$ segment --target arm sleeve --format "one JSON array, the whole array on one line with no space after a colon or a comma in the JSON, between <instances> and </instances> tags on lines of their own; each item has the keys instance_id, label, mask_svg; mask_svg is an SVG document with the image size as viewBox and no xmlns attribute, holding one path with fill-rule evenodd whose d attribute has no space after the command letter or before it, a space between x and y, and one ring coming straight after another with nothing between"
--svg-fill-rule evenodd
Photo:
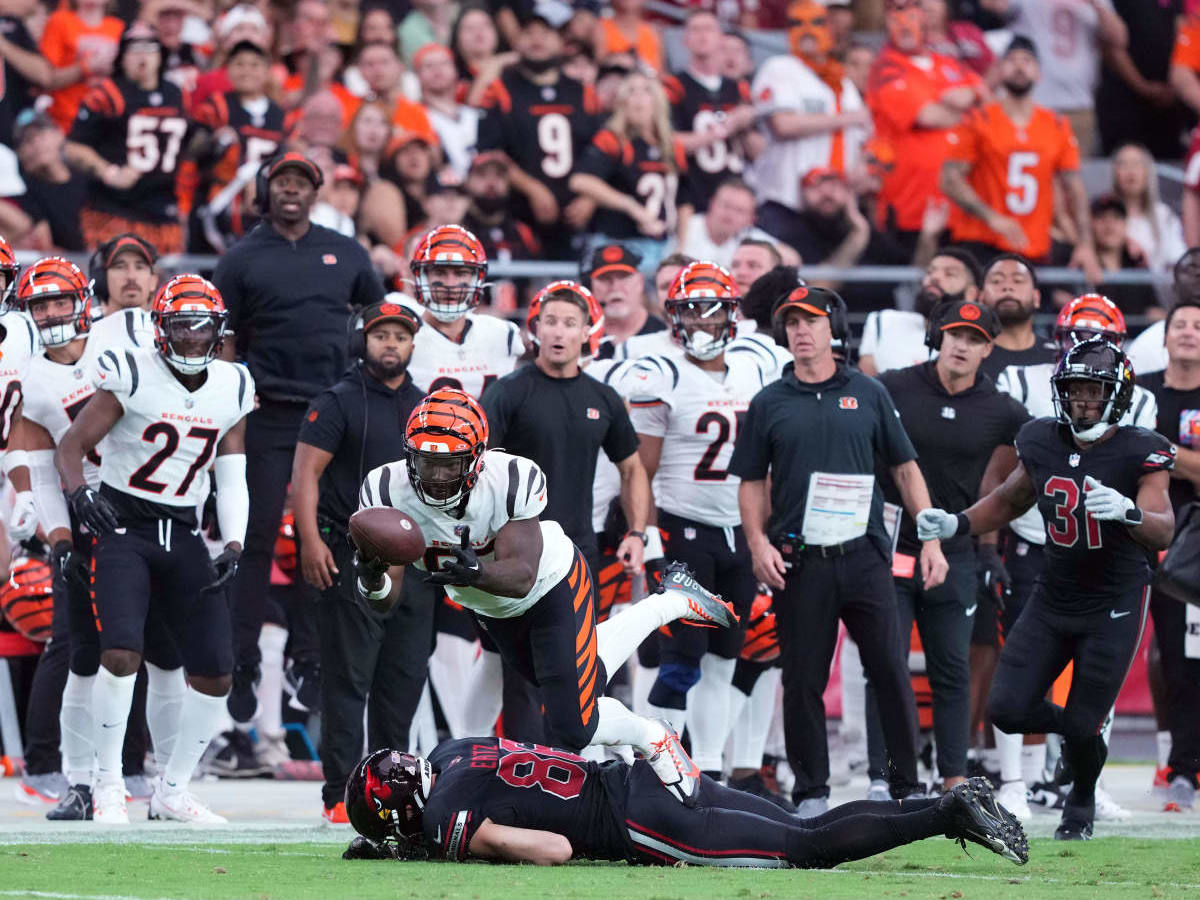
<instances>
[{"instance_id":1,"label":"arm sleeve","mask_svg":"<svg viewBox=\"0 0 1200 900\"><path fill-rule=\"evenodd\" d=\"M875 387L878 422L877 439L879 444L878 451L888 467L895 466L917 459L917 454L901 422L899 413L886 389L878 382ZM862 376L866 380L873 381L866 376Z\"/></svg>"},{"instance_id":2,"label":"arm sleeve","mask_svg":"<svg viewBox=\"0 0 1200 900\"><path fill-rule=\"evenodd\" d=\"M977 121L976 115L972 111L958 126L947 132L946 138L947 144L947 160L973 164L976 159L978 142L976 129Z\"/></svg>"},{"instance_id":3,"label":"arm sleeve","mask_svg":"<svg viewBox=\"0 0 1200 900\"><path fill-rule=\"evenodd\" d=\"M786 58L773 58L765 61L753 80L752 94L756 110L761 114L769 114L777 111L802 109L805 93L803 80L795 77L799 69L792 66Z\"/></svg>"},{"instance_id":4,"label":"arm sleeve","mask_svg":"<svg viewBox=\"0 0 1200 900\"><path fill-rule=\"evenodd\" d=\"M1017 436L1026 422L1030 421L1031 417L1026 408L1010 396L1005 396L1008 417L1003 438L1004 444L1015 444Z\"/></svg>"},{"instance_id":5,"label":"arm sleeve","mask_svg":"<svg viewBox=\"0 0 1200 900\"><path fill-rule=\"evenodd\" d=\"M246 458L245 453L218 455L213 464L216 493L217 519L222 540L227 544L233 542L244 545L249 515L249 497L246 479Z\"/></svg>"},{"instance_id":6,"label":"arm sleeve","mask_svg":"<svg viewBox=\"0 0 1200 900\"><path fill-rule=\"evenodd\" d=\"M139 386L140 374L136 358L132 352L109 349L102 352L96 361L95 376L95 385L98 390L104 390L113 394L124 408Z\"/></svg>"},{"instance_id":7,"label":"arm sleeve","mask_svg":"<svg viewBox=\"0 0 1200 900\"><path fill-rule=\"evenodd\" d=\"M68 137L70 141L91 146L99 152L104 143L103 138L112 126L111 118L115 112L109 97L102 86L94 86L82 98Z\"/></svg>"},{"instance_id":8,"label":"arm sleeve","mask_svg":"<svg viewBox=\"0 0 1200 900\"><path fill-rule=\"evenodd\" d=\"M738 431L729 469L730 473L744 480L755 481L766 479L770 466L770 444L763 420L762 405L759 401L760 393L750 404L743 423Z\"/></svg>"},{"instance_id":9,"label":"arm sleeve","mask_svg":"<svg viewBox=\"0 0 1200 900\"><path fill-rule=\"evenodd\" d=\"M356 241L351 240L359 262L359 266L351 302L354 307L361 308L382 301L386 293L383 285L371 262L366 250Z\"/></svg>"},{"instance_id":10,"label":"arm sleeve","mask_svg":"<svg viewBox=\"0 0 1200 900\"><path fill-rule=\"evenodd\" d=\"M1175 446L1163 436L1156 433L1149 433L1147 437L1147 446L1141 468L1143 474L1159 471L1170 471L1174 468L1177 451Z\"/></svg>"},{"instance_id":11,"label":"arm sleeve","mask_svg":"<svg viewBox=\"0 0 1200 900\"><path fill-rule=\"evenodd\" d=\"M335 394L330 390L326 390L313 399L301 424L297 440L332 454L336 454L341 445L346 429L346 422L344 414Z\"/></svg>"},{"instance_id":12,"label":"arm sleeve","mask_svg":"<svg viewBox=\"0 0 1200 900\"><path fill-rule=\"evenodd\" d=\"M32 450L28 455L31 485L38 520L46 534L58 528L70 530L70 518L59 475L54 466L54 450Z\"/></svg>"},{"instance_id":13,"label":"arm sleeve","mask_svg":"<svg viewBox=\"0 0 1200 900\"><path fill-rule=\"evenodd\" d=\"M927 84L914 83L907 77L895 77L879 85L871 107L875 117L884 121L897 131L909 131L916 127L916 119L921 109L929 103L937 99Z\"/></svg>"},{"instance_id":14,"label":"arm sleeve","mask_svg":"<svg viewBox=\"0 0 1200 900\"><path fill-rule=\"evenodd\" d=\"M1171 60L1171 65L1179 65L1200 72L1200 22L1184 22L1180 27L1175 40Z\"/></svg>"},{"instance_id":15,"label":"arm sleeve","mask_svg":"<svg viewBox=\"0 0 1200 900\"><path fill-rule=\"evenodd\" d=\"M1056 171L1078 171L1081 167L1079 146L1069 123L1064 116L1056 116L1055 118L1059 133L1060 151Z\"/></svg>"},{"instance_id":16,"label":"arm sleeve","mask_svg":"<svg viewBox=\"0 0 1200 900\"><path fill-rule=\"evenodd\" d=\"M220 292L228 313L228 330L236 334L240 334L242 327L241 319L246 313L241 287L240 275L240 255L235 249L220 257L212 280L214 285Z\"/></svg>"},{"instance_id":17,"label":"arm sleeve","mask_svg":"<svg viewBox=\"0 0 1200 900\"><path fill-rule=\"evenodd\" d=\"M40 51L53 66L62 67L74 62L72 52L67 40L67 23L66 13L56 12L48 18L41 38Z\"/></svg>"},{"instance_id":18,"label":"arm sleeve","mask_svg":"<svg viewBox=\"0 0 1200 900\"><path fill-rule=\"evenodd\" d=\"M878 335L880 327L880 311L873 311L868 314L863 327L862 336L859 348L859 356L869 355L873 356L877 353Z\"/></svg>"}]
</instances>

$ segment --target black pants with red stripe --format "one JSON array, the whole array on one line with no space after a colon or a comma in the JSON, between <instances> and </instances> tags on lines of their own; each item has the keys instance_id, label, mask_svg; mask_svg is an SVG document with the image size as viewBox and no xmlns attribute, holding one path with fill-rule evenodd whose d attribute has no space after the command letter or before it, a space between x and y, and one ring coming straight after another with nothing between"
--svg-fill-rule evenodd
<instances>
[{"instance_id":1,"label":"black pants with red stripe","mask_svg":"<svg viewBox=\"0 0 1200 900\"><path fill-rule=\"evenodd\" d=\"M574 560L566 576L531 608L519 616L501 619L474 614L477 624L491 639L506 662L532 684L541 687L547 745L578 751L590 743L598 722L597 700L603 695L608 675L597 652L596 606L594 585L588 565L582 554L576 549Z\"/></svg>"},{"instance_id":2,"label":"black pants with red stripe","mask_svg":"<svg viewBox=\"0 0 1200 900\"><path fill-rule=\"evenodd\" d=\"M864 858L922 839L946 834L951 824L947 814L938 810L939 798L876 802L856 801L836 807L819 816L802 821L764 799L726 787L703 775L696 807L687 808L665 792L647 761L639 761L633 765L627 784L625 825L635 861L649 864L672 865L679 861L714 866L827 868L849 861Z\"/></svg>"}]
</instances>

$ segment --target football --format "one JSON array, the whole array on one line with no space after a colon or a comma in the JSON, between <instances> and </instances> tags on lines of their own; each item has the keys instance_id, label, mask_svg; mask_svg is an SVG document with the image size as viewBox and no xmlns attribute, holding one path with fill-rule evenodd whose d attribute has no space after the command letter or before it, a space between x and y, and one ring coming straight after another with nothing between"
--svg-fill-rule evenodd
<instances>
[{"instance_id":1,"label":"football","mask_svg":"<svg viewBox=\"0 0 1200 900\"><path fill-rule=\"evenodd\" d=\"M417 523L401 510L389 507L373 507L354 512L349 521L349 530L352 539L364 558L382 559L394 565L409 564L420 558L426 549L425 539Z\"/></svg>"}]
</instances>

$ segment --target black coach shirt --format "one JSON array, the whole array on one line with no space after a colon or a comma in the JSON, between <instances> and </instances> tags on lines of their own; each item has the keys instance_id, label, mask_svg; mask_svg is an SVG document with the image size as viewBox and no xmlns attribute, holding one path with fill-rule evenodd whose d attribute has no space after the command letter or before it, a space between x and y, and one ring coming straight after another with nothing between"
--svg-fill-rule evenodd
<instances>
[{"instance_id":1,"label":"black coach shirt","mask_svg":"<svg viewBox=\"0 0 1200 900\"><path fill-rule=\"evenodd\" d=\"M738 433L729 471L743 480L756 481L771 476L771 517L766 530L772 541L787 533L801 534L810 476L814 473L875 475L877 457L889 468L916 459L916 453L887 391L879 381L842 364L831 379L820 383L804 383L794 376L794 363L785 364L780 379L764 387L753 399ZM883 525L883 496L876 481L870 510L867 533L889 559L892 546Z\"/></svg>"},{"instance_id":2,"label":"black coach shirt","mask_svg":"<svg viewBox=\"0 0 1200 900\"><path fill-rule=\"evenodd\" d=\"M355 365L339 382L318 394L313 400L300 428L298 440L332 454L333 458L322 474L319 486L318 514L344 528L358 505L358 494L363 477L373 469L403 456L405 425L412 411L425 395L408 377L400 388L392 390L369 375L361 365Z\"/></svg>"},{"instance_id":3,"label":"black coach shirt","mask_svg":"<svg viewBox=\"0 0 1200 900\"><path fill-rule=\"evenodd\" d=\"M1160 371L1138 377L1137 384L1149 391L1155 396L1157 403L1157 418L1156 431L1172 443L1190 450L1200 450L1200 389L1184 391L1165 386L1165 371ZM1172 477L1168 488L1173 510L1178 514L1181 507L1199 498L1194 484L1189 479Z\"/></svg>"},{"instance_id":4,"label":"black coach shirt","mask_svg":"<svg viewBox=\"0 0 1200 900\"><path fill-rule=\"evenodd\" d=\"M551 378L533 363L497 380L486 389L481 400L489 422L489 445L531 459L542 468L548 481L548 500L541 518L557 522L587 557L594 558L599 550L592 523L593 487L598 453L602 448L610 460L617 464L637 451L639 441L622 399L612 387L583 372L573 378Z\"/></svg>"},{"instance_id":5,"label":"black coach shirt","mask_svg":"<svg viewBox=\"0 0 1200 900\"><path fill-rule=\"evenodd\" d=\"M901 423L916 449L921 469L934 507L950 510L964 510L978 499L980 482L993 452L998 446L1012 445L1020 428L1030 417L1024 407L1011 397L998 391L990 378L980 372L971 388L953 395L947 392L937 374L935 361L883 373L879 379L887 389L900 414ZM907 515L902 517L898 548L905 553L920 552L914 521ZM880 475L886 500L899 504L901 495L885 469ZM960 536L941 542L946 553L970 545L970 536Z\"/></svg>"},{"instance_id":6,"label":"black coach shirt","mask_svg":"<svg viewBox=\"0 0 1200 900\"><path fill-rule=\"evenodd\" d=\"M220 258L213 280L229 311L229 329L235 333L238 353L252 373L259 395L266 400L308 402L321 390L335 383L344 371L347 327L352 310L380 301L384 295L383 286L372 267L366 250L356 241L315 223L299 241L288 241L267 222L261 222Z\"/></svg>"}]
</instances>

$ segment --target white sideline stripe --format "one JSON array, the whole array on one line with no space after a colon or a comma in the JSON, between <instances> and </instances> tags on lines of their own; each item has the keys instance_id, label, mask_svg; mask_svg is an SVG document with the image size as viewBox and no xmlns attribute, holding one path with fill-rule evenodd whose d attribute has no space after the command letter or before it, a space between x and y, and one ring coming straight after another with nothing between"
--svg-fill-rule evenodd
<instances>
[{"instance_id":1,"label":"white sideline stripe","mask_svg":"<svg viewBox=\"0 0 1200 900\"><path fill-rule=\"evenodd\" d=\"M785 868L789 865L784 859L767 859L760 857L706 857L695 855L631 829L626 829L633 842L659 851L675 859L700 865L718 867Z\"/></svg>"},{"instance_id":2,"label":"white sideline stripe","mask_svg":"<svg viewBox=\"0 0 1200 900\"><path fill-rule=\"evenodd\" d=\"M0 890L0 896L49 898L47 900L177 900L177 898L147 898L134 895L84 894L30 890Z\"/></svg>"}]
</instances>

